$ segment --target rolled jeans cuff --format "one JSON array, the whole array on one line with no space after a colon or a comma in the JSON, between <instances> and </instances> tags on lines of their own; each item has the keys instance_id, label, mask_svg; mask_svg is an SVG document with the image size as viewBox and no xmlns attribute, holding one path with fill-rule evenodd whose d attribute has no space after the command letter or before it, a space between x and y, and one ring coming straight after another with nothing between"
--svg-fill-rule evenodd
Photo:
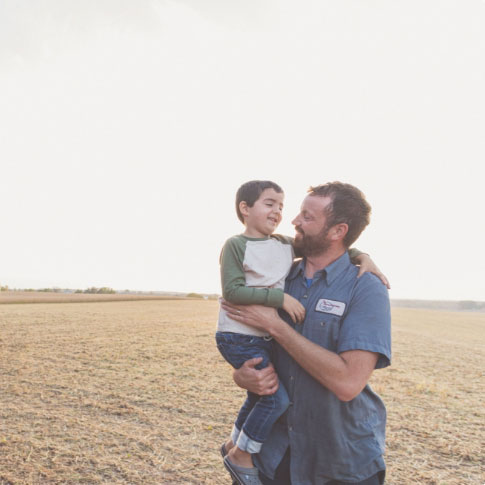
<instances>
[{"instance_id":1,"label":"rolled jeans cuff","mask_svg":"<svg viewBox=\"0 0 485 485\"><path fill-rule=\"evenodd\" d=\"M239 437L240 431L234 424L230 437L234 445L237 441Z\"/></svg>"},{"instance_id":2,"label":"rolled jeans cuff","mask_svg":"<svg viewBox=\"0 0 485 485\"><path fill-rule=\"evenodd\" d=\"M237 443L233 441L237 446L241 450L252 454L261 452L262 443L253 440L246 435L243 430L239 433L239 437L237 439Z\"/></svg>"}]
</instances>

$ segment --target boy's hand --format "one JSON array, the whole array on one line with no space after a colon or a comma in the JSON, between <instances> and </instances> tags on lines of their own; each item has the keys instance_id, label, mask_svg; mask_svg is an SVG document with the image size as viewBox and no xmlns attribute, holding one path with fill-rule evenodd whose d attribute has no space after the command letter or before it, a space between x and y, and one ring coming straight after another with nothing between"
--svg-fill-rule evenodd
<instances>
[{"instance_id":1,"label":"boy's hand","mask_svg":"<svg viewBox=\"0 0 485 485\"><path fill-rule=\"evenodd\" d=\"M284 292L283 308L290 316L294 323L302 323L305 317L305 309L301 303L296 299L290 295Z\"/></svg>"},{"instance_id":2,"label":"boy's hand","mask_svg":"<svg viewBox=\"0 0 485 485\"><path fill-rule=\"evenodd\" d=\"M390 284L387 278L380 270L370 257L369 255L365 254L361 254L354 259L358 262L360 267L358 275L358 278L366 272L370 272L377 276L388 289L391 289Z\"/></svg>"}]
</instances>

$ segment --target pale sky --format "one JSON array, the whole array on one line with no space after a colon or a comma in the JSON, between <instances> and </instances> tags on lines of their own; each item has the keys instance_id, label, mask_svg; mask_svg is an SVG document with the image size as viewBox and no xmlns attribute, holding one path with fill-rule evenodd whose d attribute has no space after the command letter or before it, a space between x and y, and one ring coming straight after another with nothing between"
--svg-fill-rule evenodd
<instances>
[{"instance_id":1,"label":"pale sky","mask_svg":"<svg viewBox=\"0 0 485 485\"><path fill-rule=\"evenodd\" d=\"M0 6L0 217L3 234L0 245L0 283L15 287L68 287L109 286L115 289L220 292L218 258L225 239L243 230L234 213L234 194L240 185L250 179L274 179L286 192L284 219L277 232L293 235L292 221L309 186L339 179L362 188L373 208L372 222L355 245L371 255L392 281L391 298L485 300L484 272L485 210L485 2L481 0L341 0L337 1L239 0L3 0Z\"/></svg>"}]
</instances>

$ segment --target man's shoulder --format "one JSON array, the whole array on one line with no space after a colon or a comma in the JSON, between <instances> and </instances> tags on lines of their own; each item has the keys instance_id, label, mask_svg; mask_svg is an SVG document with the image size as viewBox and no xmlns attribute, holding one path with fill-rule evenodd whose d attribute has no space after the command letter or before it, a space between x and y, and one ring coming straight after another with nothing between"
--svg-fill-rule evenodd
<instances>
[{"instance_id":1,"label":"man's shoulder","mask_svg":"<svg viewBox=\"0 0 485 485\"><path fill-rule=\"evenodd\" d=\"M359 267L353 264L349 262L349 263L338 275L335 282L338 291L346 294L347 303L351 303L354 300L362 295L366 295L366 297L372 299L374 295L380 298L384 297L384 296L388 298L388 292L386 287L377 276L369 272L364 273L362 276L358 277Z\"/></svg>"},{"instance_id":2,"label":"man's shoulder","mask_svg":"<svg viewBox=\"0 0 485 485\"><path fill-rule=\"evenodd\" d=\"M377 276L369 272L364 273L361 277L357 277L358 272L358 268L354 267L352 271L352 281L353 283L350 298L350 303L357 301L365 306L373 307L378 302L387 306L389 305L389 294L387 288Z\"/></svg>"},{"instance_id":3,"label":"man's shoulder","mask_svg":"<svg viewBox=\"0 0 485 485\"><path fill-rule=\"evenodd\" d=\"M377 276L370 272L365 272L359 277L358 275L360 268L354 264L349 260L348 264L342 272L341 275L346 283L355 287L363 288L367 288L387 289L385 285L382 282Z\"/></svg>"},{"instance_id":4,"label":"man's shoulder","mask_svg":"<svg viewBox=\"0 0 485 485\"><path fill-rule=\"evenodd\" d=\"M356 286L359 285L366 288L373 288L382 292L387 293L387 288L382 282L379 277L374 274L369 272L365 272L362 276L359 277L355 276L355 282ZM357 276L359 269L355 266L355 272Z\"/></svg>"}]
</instances>

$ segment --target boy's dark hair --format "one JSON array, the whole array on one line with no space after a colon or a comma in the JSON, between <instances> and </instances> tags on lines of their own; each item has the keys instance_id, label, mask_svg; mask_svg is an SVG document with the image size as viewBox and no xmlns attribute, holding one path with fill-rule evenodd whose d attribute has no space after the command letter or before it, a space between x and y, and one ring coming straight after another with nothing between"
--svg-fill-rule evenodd
<instances>
[{"instance_id":1,"label":"boy's dark hair","mask_svg":"<svg viewBox=\"0 0 485 485\"><path fill-rule=\"evenodd\" d=\"M326 196L331 198L332 202L324 209L327 217L327 227L329 228L337 224L344 223L348 224L348 231L343 241L346 248L350 247L355 241L370 221L371 206L366 200L364 195L359 189L352 185L340 182L332 182L307 189L310 196Z\"/></svg>"},{"instance_id":2,"label":"boy's dark hair","mask_svg":"<svg viewBox=\"0 0 485 485\"><path fill-rule=\"evenodd\" d=\"M236 207L237 215L240 221L244 224L244 219L239 207L240 202L245 201L249 207L253 207L254 203L258 200L264 190L268 189L272 189L279 193L283 193L282 188L274 182L268 181L253 180L245 183L238 190L236 194Z\"/></svg>"}]
</instances>

